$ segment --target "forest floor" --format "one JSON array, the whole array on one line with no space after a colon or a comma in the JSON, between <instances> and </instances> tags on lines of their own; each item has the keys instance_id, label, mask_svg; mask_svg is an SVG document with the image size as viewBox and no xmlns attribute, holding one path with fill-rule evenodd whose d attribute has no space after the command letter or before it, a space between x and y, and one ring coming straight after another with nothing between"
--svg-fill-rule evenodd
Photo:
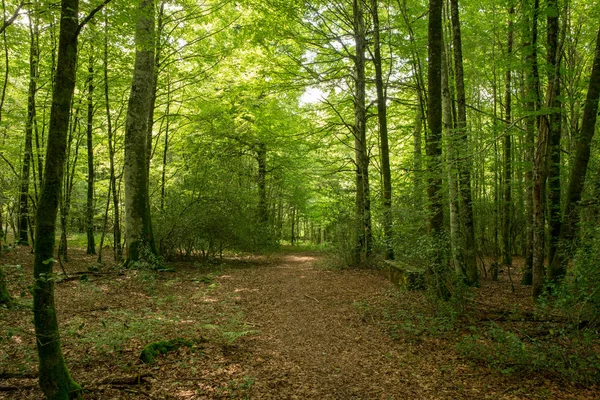
<instances>
[{"instance_id":1,"label":"forest floor","mask_svg":"<svg viewBox=\"0 0 600 400\"><path fill-rule=\"evenodd\" d=\"M490 329L501 330L497 325L525 323L534 314L528 288L521 287L515 277L515 293L505 272L499 283L484 279L482 286L465 304L472 309L466 318L441 309L439 303L429 301L424 293L397 290L380 271L330 269L321 253L288 251L270 255L229 258L218 264L173 263L171 272L109 271L105 274L88 274L82 279L62 281L55 288L64 354L74 379L84 386L86 399L219 399L224 398L283 399L600 399L600 388L573 382L550 372L492 368L490 363L465 356L484 340ZM36 377L37 362L28 288L32 281L32 256L27 249L18 249L3 255L10 290L19 305L13 309L0 308L0 399L41 399ZM151 366L140 361L140 353L147 343L181 338L179 347L157 358ZM68 274L86 270L96 259L71 249L71 261L65 264ZM536 313L535 329L549 329ZM520 322L507 317L506 310L521 315ZM483 332L479 337L470 331Z\"/></svg>"}]
</instances>

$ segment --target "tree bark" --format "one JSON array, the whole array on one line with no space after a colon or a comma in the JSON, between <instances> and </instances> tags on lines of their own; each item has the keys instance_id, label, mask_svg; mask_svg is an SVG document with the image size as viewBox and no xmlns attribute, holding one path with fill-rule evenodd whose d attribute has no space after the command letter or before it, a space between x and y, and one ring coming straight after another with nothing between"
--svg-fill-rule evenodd
<instances>
[{"instance_id":1,"label":"tree bark","mask_svg":"<svg viewBox=\"0 0 600 400\"><path fill-rule=\"evenodd\" d=\"M355 121L353 131L355 143L356 173L356 192L357 238L355 260L357 265L365 264L370 260L372 251L372 238L371 219L369 177L368 173L369 159L366 141L366 109L365 105L366 91L365 66L366 34L364 21L363 0L353 0L353 25L356 50L354 58L355 87L354 108Z\"/></svg>"},{"instance_id":2,"label":"tree bark","mask_svg":"<svg viewBox=\"0 0 600 400\"><path fill-rule=\"evenodd\" d=\"M94 216L95 212L94 207L94 167L93 144L93 105L93 98L94 86L93 77L94 73L93 60L93 46L90 50L90 54L88 70L88 99L87 122L87 142L88 170L86 220L87 248L86 254L91 255L96 255L94 233Z\"/></svg>"},{"instance_id":3,"label":"tree bark","mask_svg":"<svg viewBox=\"0 0 600 400\"><path fill-rule=\"evenodd\" d=\"M150 116L151 101L154 76L154 57L155 37L154 14L154 0L140 0L138 7L138 17L135 36L136 52L133 78L127 113L125 139L125 166L124 170L127 241L127 256L126 265L130 266L137 262L143 261L154 265L155 261L151 259L156 253L152 229L150 209L149 205L147 143L148 123Z\"/></svg>"},{"instance_id":4,"label":"tree bark","mask_svg":"<svg viewBox=\"0 0 600 400\"><path fill-rule=\"evenodd\" d=\"M19 207L19 218L18 225L19 229L18 244L25 245L29 245L28 234L29 209L28 205L30 174L30 168L32 163L33 145L33 131L36 105L35 99L37 88L38 62L37 43L36 44L37 27L32 27L33 19L30 14L30 45L29 68L30 74L28 94L27 121L26 121L24 153L21 176L21 181Z\"/></svg>"},{"instance_id":5,"label":"tree bark","mask_svg":"<svg viewBox=\"0 0 600 400\"><path fill-rule=\"evenodd\" d=\"M41 389L49 400L69 399L75 397L80 398L80 386L71 378L61 350L61 343L54 299L54 287L53 264L57 212L66 156L66 140L68 131L70 107L75 85L76 73L78 17L79 0L62 0L58 58L55 87L53 91L44 178L36 215L33 299L34 321L39 363L39 378Z\"/></svg>"},{"instance_id":6,"label":"tree bark","mask_svg":"<svg viewBox=\"0 0 600 400\"><path fill-rule=\"evenodd\" d=\"M508 26L507 53L508 67L506 71L505 84L505 118L506 130L504 138L504 189L502 231L502 264L508 268L512 266L512 254L511 231L512 220L511 216L512 202L512 139L511 131L512 115L512 66L511 68L513 45L513 26L514 6L511 5L508 12Z\"/></svg>"},{"instance_id":7,"label":"tree bark","mask_svg":"<svg viewBox=\"0 0 600 400\"><path fill-rule=\"evenodd\" d=\"M533 285L534 229L534 187L535 151L535 135L537 118L534 114L539 108L539 77L537 59L537 45L539 0L534 0L533 4L528 0L523 0L525 30L524 37L524 62L526 70L525 76L526 82L526 93L525 110L527 114L526 123L525 157L526 165L525 181L526 189L526 235L525 264L521 284L528 285Z\"/></svg>"},{"instance_id":8,"label":"tree bark","mask_svg":"<svg viewBox=\"0 0 600 400\"><path fill-rule=\"evenodd\" d=\"M270 242L269 225L268 205L266 180L267 176L267 148L265 142L259 141L256 147L256 157L258 165L258 173L257 177L258 191L259 198L258 199L258 222L261 233L261 245L265 245Z\"/></svg>"},{"instance_id":9,"label":"tree bark","mask_svg":"<svg viewBox=\"0 0 600 400\"><path fill-rule=\"evenodd\" d=\"M479 283L477 264L477 251L475 237L474 227L473 204L471 190L471 166L472 162L471 149L468 138L466 122L466 101L464 83L463 58L462 53L462 43L460 27L458 0L451 0L451 15L453 31L453 39L457 104L457 136L460 141L460 146L463 150L460 155L458 164L459 178L459 186L462 202L462 210L461 214L464 230L464 248L463 248L465 268L465 279L467 284L476 287Z\"/></svg>"},{"instance_id":10,"label":"tree bark","mask_svg":"<svg viewBox=\"0 0 600 400\"><path fill-rule=\"evenodd\" d=\"M445 245L442 185L442 149L441 145L442 131L442 104L441 77L442 55L443 51L442 0L429 0L428 42L428 126L429 130L426 139L427 167L428 171L428 194L430 215L428 229L436 248L433 255L432 265L429 269L428 274L430 283L441 298L448 298L449 294L446 282L446 270L444 249Z\"/></svg>"},{"instance_id":11,"label":"tree bark","mask_svg":"<svg viewBox=\"0 0 600 400\"><path fill-rule=\"evenodd\" d=\"M562 57L559 48L559 13L557 0L547 0L547 33L548 49L547 54L549 95L548 106L550 114L542 118L548 119L548 186L547 190L549 237L549 260L552 260L556 252L560 233L561 219L561 179L560 175L561 153L560 143L561 137L562 104L560 98L561 92L560 83L560 61ZM547 269L548 280L557 282L563 275L559 270L554 271L551 267Z\"/></svg>"},{"instance_id":12,"label":"tree bark","mask_svg":"<svg viewBox=\"0 0 600 400\"><path fill-rule=\"evenodd\" d=\"M560 279L566 274L567 266L570 255L570 251L573 240L576 236L578 230L579 216L578 204L581 200L591 152L591 146L594 135L598 111L598 104L600 96L600 30L599 28L596 41L595 54L586 98L582 117L581 130L576 141L576 152L570 172L570 179L564 206L563 221L560 230L559 245L555 254L551 261L550 269L554 278Z\"/></svg>"},{"instance_id":13,"label":"tree bark","mask_svg":"<svg viewBox=\"0 0 600 400\"><path fill-rule=\"evenodd\" d=\"M392 191L388 136L387 113L387 104L386 91L384 85L380 44L380 28L378 6L378 0L371 0L371 10L373 21L373 61L375 68L375 77L377 97L377 104L380 140L381 162L381 166L383 181L383 189L382 193L383 201L383 220L384 236L386 251L385 257L389 260L394 260L393 241Z\"/></svg>"},{"instance_id":14,"label":"tree bark","mask_svg":"<svg viewBox=\"0 0 600 400\"><path fill-rule=\"evenodd\" d=\"M459 190L458 186L456 141L454 125L452 115L452 104L453 96L450 90L449 83L449 76L447 56L449 52L445 51L442 57L442 108L444 132L446 136L447 149L446 156L446 162L448 170L449 204L450 236L451 254L457 276L465 276L463 253L462 255L462 245L459 204Z\"/></svg>"},{"instance_id":15,"label":"tree bark","mask_svg":"<svg viewBox=\"0 0 600 400\"><path fill-rule=\"evenodd\" d=\"M113 136L112 121L110 107L109 85L108 72L108 28L109 26L107 17L105 15L105 31L104 54L104 93L106 109L107 131L107 135L109 155L110 185L113 198L113 208L114 212L113 225L113 237L114 259L116 263L122 261L121 233L120 214L120 205L119 194L117 190L115 166L115 148L113 140Z\"/></svg>"}]
</instances>

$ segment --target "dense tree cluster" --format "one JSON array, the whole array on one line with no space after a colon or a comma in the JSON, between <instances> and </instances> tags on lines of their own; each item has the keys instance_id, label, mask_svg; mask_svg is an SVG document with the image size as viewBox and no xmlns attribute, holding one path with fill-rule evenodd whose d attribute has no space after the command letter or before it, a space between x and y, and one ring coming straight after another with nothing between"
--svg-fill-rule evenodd
<instances>
[{"instance_id":1,"label":"dense tree cluster","mask_svg":"<svg viewBox=\"0 0 600 400\"><path fill-rule=\"evenodd\" d=\"M112 248L112 260L132 268L154 267L164 260L219 257L224 251L262 249L300 240L334 248L351 265L375 265L380 257L420 266L437 295L448 299L458 281L475 287L483 273L497 279L499 268L513 268L513 256L524 256L522 284L532 285L533 297L577 285L575 301L587 300L598 308L598 272L588 261L600 254L598 223L600 188L600 161L596 136L600 77L600 8L583 0L538 0L465 2L434 0L270 1L184 0L96 1L62 0L59 7L51 2L3 0L4 22L0 28L2 54L0 86L0 240L35 248L35 317L42 388L49 398L67 398L79 390L64 365L54 307L52 274L55 257L68 262L68 239L84 235L88 254L98 254L98 263L107 262L102 250Z\"/></svg>"}]
</instances>

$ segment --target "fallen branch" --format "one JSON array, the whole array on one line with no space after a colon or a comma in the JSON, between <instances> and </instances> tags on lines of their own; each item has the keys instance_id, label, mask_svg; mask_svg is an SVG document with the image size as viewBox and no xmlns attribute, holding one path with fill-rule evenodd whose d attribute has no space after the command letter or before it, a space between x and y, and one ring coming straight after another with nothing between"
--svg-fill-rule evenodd
<instances>
[{"instance_id":1,"label":"fallen branch","mask_svg":"<svg viewBox=\"0 0 600 400\"><path fill-rule=\"evenodd\" d=\"M37 373L17 373L1 372L0 375L0 379L35 379L39 376L38 375Z\"/></svg>"},{"instance_id":2,"label":"fallen branch","mask_svg":"<svg viewBox=\"0 0 600 400\"><path fill-rule=\"evenodd\" d=\"M19 391L37 389L40 387L37 385L26 385L24 386L0 386L0 392L6 392Z\"/></svg>"},{"instance_id":3,"label":"fallen branch","mask_svg":"<svg viewBox=\"0 0 600 400\"><path fill-rule=\"evenodd\" d=\"M318 303L320 303L320 301L314 297L310 296L305 294L304 296L317 302Z\"/></svg>"}]
</instances>

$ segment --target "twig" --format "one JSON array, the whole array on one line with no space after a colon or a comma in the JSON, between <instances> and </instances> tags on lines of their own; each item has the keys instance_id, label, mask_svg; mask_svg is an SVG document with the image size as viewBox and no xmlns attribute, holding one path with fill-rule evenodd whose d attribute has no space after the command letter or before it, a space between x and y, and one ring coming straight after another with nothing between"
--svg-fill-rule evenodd
<instances>
[{"instance_id":1,"label":"twig","mask_svg":"<svg viewBox=\"0 0 600 400\"><path fill-rule=\"evenodd\" d=\"M320 301L314 297L304 294L304 296L317 302L318 303L320 303Z\"/></svg>"}]
</instances>

